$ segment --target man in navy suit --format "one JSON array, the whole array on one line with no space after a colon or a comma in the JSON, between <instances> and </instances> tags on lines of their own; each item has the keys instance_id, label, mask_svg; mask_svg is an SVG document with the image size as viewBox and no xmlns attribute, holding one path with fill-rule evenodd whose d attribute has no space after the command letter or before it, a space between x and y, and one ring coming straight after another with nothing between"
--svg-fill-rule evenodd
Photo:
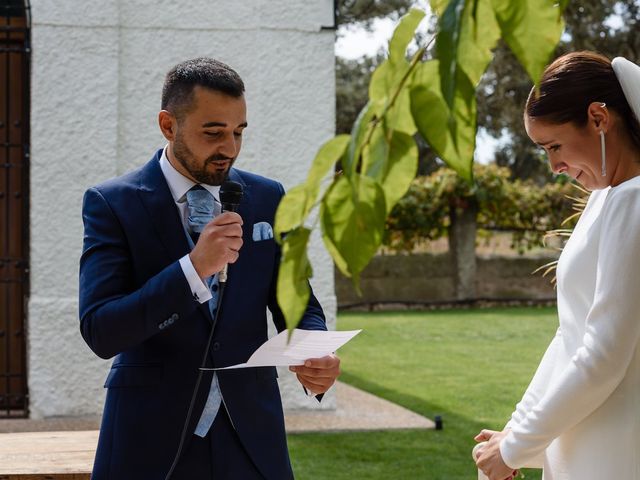
<instances>
[{"instance_id":1,"label":"man in navy suit","mask_svg":"<svg viewBox=\"0 0 640 480\"><path fill-rule=\"evenodd\" d=\"M106 359L115 357L104 387L108 389L92 478L96 480L163 480L174 462L207 340L216 314L217 272L229 263L228 277L207 363L215 368L243 362L267 339L267 307L279 332L286 327L275 296L280 251L271 234L275 211L284 191L279 183L232 167L240 151L243 130L247 127L243 82L234 70L216 60L201 58L177 64L166 76L158 124L169 145L158 151L144 167L87 190L83 202L84 243L80 266L80 321L83 338L96 355ZM274 367L206 372L198 390L179 457L171 477L177 480L188 479L281 480L293 478L286 443L282 406ZM190 234L189 192L198 184L218 201L219 186L226 178L242 184L244 193L238 212L218 212L194 240ZM291 368L307 391L320 395L330 388L339 374L339 359L334 354ZM312 293L300 329L327 330L322 310Z\"/></svg>"}]
</instances>

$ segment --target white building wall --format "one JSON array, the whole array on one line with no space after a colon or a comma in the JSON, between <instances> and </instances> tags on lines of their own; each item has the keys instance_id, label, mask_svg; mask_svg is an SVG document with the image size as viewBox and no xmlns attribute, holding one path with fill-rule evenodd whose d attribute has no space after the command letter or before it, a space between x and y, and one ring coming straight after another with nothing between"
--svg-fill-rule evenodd
<instances>
[{"instance_id":1,"label":"white building wall","mask_svg":"<svg viewBox=\"0 0 640 480\"><path fill-rule=\"evenodd\" d=\"M334 104L334 32L320 28L333 25L333 0L68 0L32 0L33 26L31 180L31 290L28 319L28 369L31 417L36 418L58 415L101 414L105 391L102 387L110 363L97 358L84 343L79 332L77 293L78 263L82 245L81 201L84 190L92 185L143 165L164 142L156 124L164 73L180 60L208 55L232 65L246 82L249 125L236 166L278 179L288 188L302 181L319 146L333 135L335 121ZM332 263L316 237L311 253L315 276L311 282L332 326L336 325ZM314 406L314 401L303 396L292 374L280 372L287 408ZM323 403L323 408L335 407L335 398L330 395Z\"/></svg>"}]
</instances>

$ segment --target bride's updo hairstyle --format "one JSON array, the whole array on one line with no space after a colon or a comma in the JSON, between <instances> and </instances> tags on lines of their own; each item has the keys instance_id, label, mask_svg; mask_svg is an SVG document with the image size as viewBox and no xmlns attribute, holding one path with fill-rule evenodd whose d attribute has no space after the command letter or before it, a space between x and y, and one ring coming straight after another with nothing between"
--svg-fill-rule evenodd
<instances>
[{"instance_id":1,"label":"bride's updo hairstyle","mask_svg":"<svg viewBox=\"0 0 640 480\"><path fill-rule=\"evenodd\" d=\"M580 51L566 54L558 58L545 69L540 84L538 93L533 87L528 97L524 113L530 118L537 118L553 124L572 123L579 127L586 126L588 119L588 106L593 102L601 102L606 104L606 108L614 112L624 121L624 132L620 132L629 137L638 149L640 149L640 125L629 105L609 59L597 53L586 51Z\"/></svg>"}]
</instances>

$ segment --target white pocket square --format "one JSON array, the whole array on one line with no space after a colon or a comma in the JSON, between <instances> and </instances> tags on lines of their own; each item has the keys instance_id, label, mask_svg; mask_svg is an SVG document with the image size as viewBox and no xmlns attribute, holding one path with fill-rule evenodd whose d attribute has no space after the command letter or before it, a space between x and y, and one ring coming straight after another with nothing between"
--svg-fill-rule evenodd
<instances>
[{"instance_id":1,"label":"white pocket square","mask_svg":"<svg viewBox=\"0 0 640 480\"><path fill-rule=\"evenodd\" d=\"M273 230L271 226L268 222L259 222L254 224L253 229L253 241L259 241L271 239L273 238Z\"/></svg>"}]
</instances>

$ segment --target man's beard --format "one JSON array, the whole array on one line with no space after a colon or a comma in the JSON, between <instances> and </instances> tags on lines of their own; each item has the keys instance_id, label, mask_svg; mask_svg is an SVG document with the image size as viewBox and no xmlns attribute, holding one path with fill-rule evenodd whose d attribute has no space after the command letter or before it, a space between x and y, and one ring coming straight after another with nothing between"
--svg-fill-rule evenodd
<instances>
[{"instance_id":1,"label":"man's beard","mask_svg":"<svg viewBox=\"0 0 640 480\"><path fill-rule=\"evenodd\" d=\"M181 135L178 134L174 142L173 149L173 154L176 159L195 180L199 183L215 186L221 185L227 178L228 174L228 170L222 171L207 171L206 166L216 161L230 161L229 170L234 163L235 159L220 155L213 155L206 159L200 168L196 159L193 153L183 141Z\"/></svg>"}]
</instances>

